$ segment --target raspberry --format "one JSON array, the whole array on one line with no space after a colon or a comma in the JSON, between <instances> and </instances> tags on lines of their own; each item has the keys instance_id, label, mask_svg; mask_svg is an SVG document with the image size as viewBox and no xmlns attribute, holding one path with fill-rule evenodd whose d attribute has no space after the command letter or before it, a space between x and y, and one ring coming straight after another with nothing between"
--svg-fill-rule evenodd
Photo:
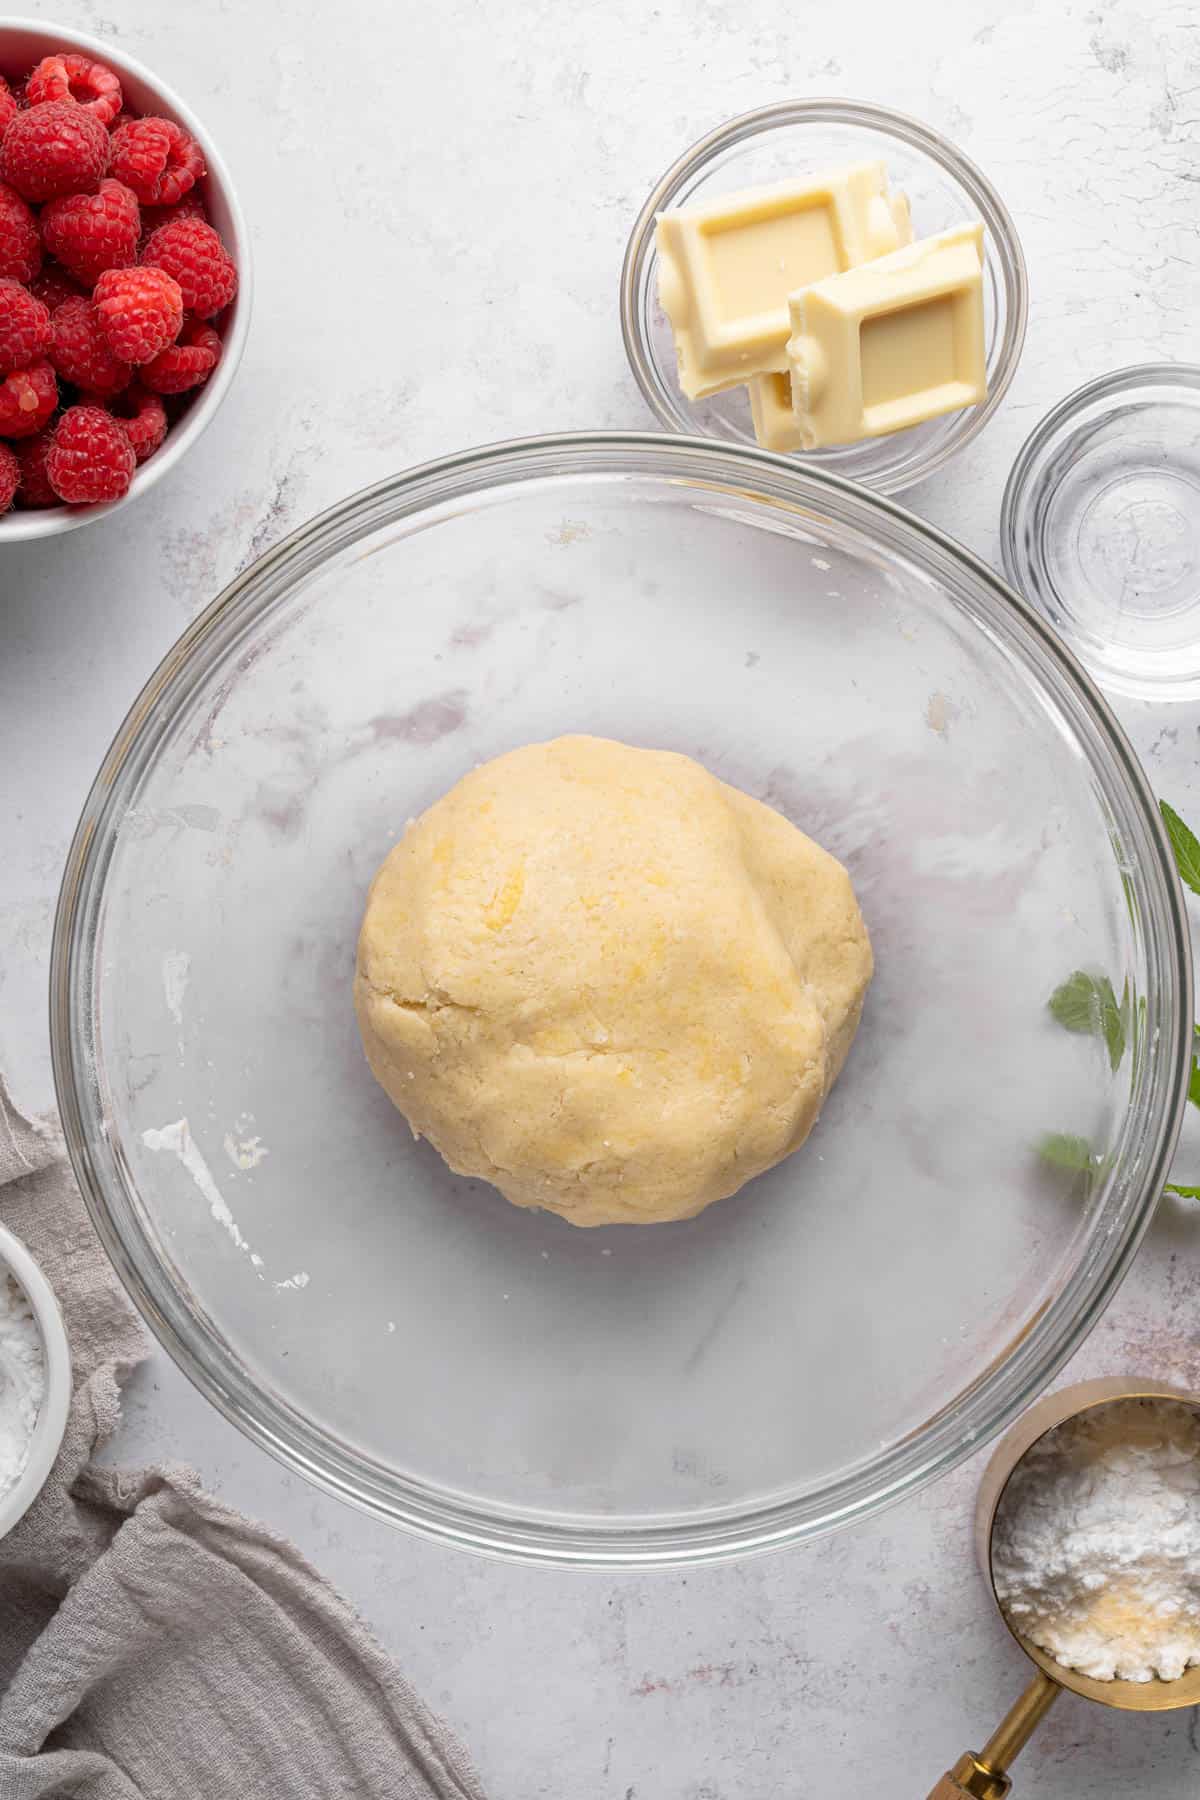
<instances>
[{"instance_id":1,"label":"raspberry","mask_svg":"<svg viewBox=\"0 0 1200 1800\"><path fill-rule=\"evenodd\" d=\"M8 375L0 384L0 437L18 438L29 437L41 430L54 412L59 397L54 369L48 361L38 361L28 368Z\"/></svg>"},{"instance_id":2,"label":"raspberry","mask_svg":"<svg viewBox=\"0 0 1200 1800\"><path fill-rule=\"evenodd\" d=\"M185 392L206 382L220 360L222 346L220 337L212 327L199 321L188 320L182 328L178 342L167 348L140 370L141 379L147 387L158 393L175 394Z\"/></svg>"},{"instance_id":3,"label":"raspberry","mask_svg":"<svg viewBox=\"0 0 1200 1800\"><path fill-rule=\"evenodd\" d=\"M141 383L135 382L111 403L110 410L124 430L134 451L137 463L142 463L160 447L166 434L168 423L165 406L158 395L147 390Z\"/></svg>"},{"instance_id":4,"label":"raspberry","mask_svg":"<svg viewBox=\"0 0 1200 1800\"><path fill-rule=\"evenodd\" d=\"M59 195L95 191L108 161L109 137L103 126L91 113L71 101L45 103L18 114L6 128L0 147L0 175L27 200L39 202Z\"/></svg>"},{"instance_id":5,"label":"raspberry","mask_svg":"<svg viewBox=\"0 0 1200 1800\"><path fill-rule=\"evenodd\" d=\"M47 306L52 314L66 299L80 296L83 291L69 275L52 261L44 266L40 274L27 283L30 291Z\"/></svg>"},{"instance_id":6,"label":"raspberry","mask_svg":"<svg viewBox=\"0 0 1200 1800\"><path fill-rule=\"evenodd\" d=\"M45 471L50 485L59 498L70 504L88 504L119 499L127 492L135 469L135 454L122 427L99 406L83 404L68 408L59 421L46 454Z\"/></svg>"},{"instance_id":7,"label":"raspberry","mask_svg":"<svg viewBox=\"0 0 1200 1800\"><path fill-rule=\"evenodd\" d=\"M136 262L140 231L140 215L137 201L131 190L114 180L104 179L95 194L64 196L47 202L39 218L45 247L79 281L90 287L105 269L127 267Z\"/></svg>"},{"instance_id":8,"label":"raspberry","mask_svg":"<svg viewBox=\"0 0 1200 1800\"><path fill-rule=\"evenodd\" d=\"M21 472L19 499L23 507L32 508L59 505L59 498L50 486L45 471L45 461L54 432L48 429L22 442L16 452Z\"/></svg>"},{"instance_id":9,"label":"raspberry","mask_svg":"<svg viewBox=\"0 0 1200 1800\"><path fill-rule=\"evenodd\" d=\"M48 308L22 285L10 279L2 279L0 283L0 371L6 374L22 369L45 357L50 345L51 317Z\"/></svg>"},{"instance_id":10,"label":"raspberry","mask_svg":"<svg viewBox=\"0 0 1200 1800\"><path fill-rule=\"evenodd\" d=\"M26 79L26 91L30 106L53 101L74 102L107 127L120 112L122 105L122 93L118 77L106 66L80 54L64 52L43 58Z\"/></svg>"},{"instance_id":11,"label":"raspberry","mask_svg":"<svg viewBox=\"0 0 1200 1800\"><path fill-rule=\"evenodd\" d=\"M177 338L183 321L183 300L177 281L159 268L108 269L98 279L92 297L101 328L113 353L125 362L135 364L148 363Z\"/></svg>"},{"instance_id":12,"label":"raspberry","mask_svg":"<svg viewBox=\"0 0 1200 1800\"><path fill-rule=\"evenodd\" d=\"M198 189L192 187L180 201L171 206L142 207L141 212L144 244L150 235L161 226L184 217L196 217L207 221L207 214L203 198Z\"/></svg>"},{"instance_id":13,"label":"raspberry","mask_svg":"<svg viewBox=\"0 0 1200 1800\"><path fill-rule=\"evenodd\" d=\"M7 512L12 505L20 483L21 473L21 465L15 452L6 445L0 445L0 513Z\"/></svg>"},{"instance_id":14,"label":"raspberry","mask_svg":"<svg viewBox=\"0 0 1200 1800\"><path fill-rule=\"evenodd\" d=\"M216 230L198 218L180 218L158 228L145 243L141 259L144 265L162 268L179 283L185 308L196 317L208 320L232 301L237 287L237 272Z\"/></svg>"},{"instance_id":15,"label":"raspberry","mask_svg":"<svg viewBox=\"0 0 1200 1800\"><path fill-rule=\"evenodd\" d=\"M141 203L149 205L172 205L180 199L206 171L199 144L172 121L156 117L144 117L121 126L113 132L111 140L110 169L112 175L131 188Z\"/></svg>"},{"instance_id":16,"label":"raspberry","mask_svg":"<svg viewBox=\"0 0 1200 1800\"><path fill-rule=\"evenodd\" d=\"M129 384L133 373L131 367L114 355L102 330L93 304L85 295L66 299L52 315L52 341L49 354L54 367L63 379L98 396L113 395Z\"/></svg>"},{"instance_id":17,"label":"raspberry","mask_svg":"<svg viewBox=\"0 0 1200 1800\"><path fill-rule=\"evenodd\" d=\"M0 137L19 109L17 101L3 76L0 76Z\"/></svg>"},{"instance_id":18,"label":"raspberry","mask_svg":"<svg viewBox=\"0 0 1200 1800\"><path fill-rule=\"evenodd\" d=\"M37 219L22 197L10 186L0 180L0 276L28 283L37 274L42 262L42 250Z\"/></svg>"}]
</instances>

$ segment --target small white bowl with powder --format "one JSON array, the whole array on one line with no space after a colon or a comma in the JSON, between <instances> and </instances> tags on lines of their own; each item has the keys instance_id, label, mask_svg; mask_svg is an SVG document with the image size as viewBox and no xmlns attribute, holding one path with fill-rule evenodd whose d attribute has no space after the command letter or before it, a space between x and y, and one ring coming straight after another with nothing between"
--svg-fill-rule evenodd
<instances>
[{"instance_id":1,"label":"small white bowl with powder","mask_svg":"<svg viewBox=\"0 0 1200 1800\"><path fill-rule=\"evenodd\" d=\"M22 1241L0 1226L0 1539L18 1523L43 1487L59 1451L66 1428L72 1385L69 1346L61 1312L50 1284Z\"/></svg>"}]
</instances>

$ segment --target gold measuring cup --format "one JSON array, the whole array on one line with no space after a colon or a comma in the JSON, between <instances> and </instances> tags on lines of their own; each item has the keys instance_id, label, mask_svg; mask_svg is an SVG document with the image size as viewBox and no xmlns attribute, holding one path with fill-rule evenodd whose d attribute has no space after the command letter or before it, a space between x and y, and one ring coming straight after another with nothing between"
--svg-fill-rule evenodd
<instances>
[{"instance_id":1,"label":"gold measuring cup","mask_svg":"<svg viewBox=\"0 0 1200 1800\"><path fill-rule=\"evenodd\" d=\"M1000 1609L1019 1646L1038 1668L1032 1681L979 1753L966 1752L933 1789L928 1800L1003 1800L1011 1788L1008 1769L1062 1690L1120 1709L1153 1712L1200 1704L1200 1665L1191 1668L1175 1681L1099 1681L1066 1668L1014 1629ZM992 1532L1000 1501L1012 1473L1029 1449L1050 1430L1068 1419L1116 1399L1133 1398L1175 1400L1200 1408L1200 1395L1143 1380L1114 1377L1083 1382L1047 1396L1029 1410L1000 1442L982 1477L975 1515L976 1546L984 1576L997 1606L991 1559Z\"/></svg>"}]
</instances>

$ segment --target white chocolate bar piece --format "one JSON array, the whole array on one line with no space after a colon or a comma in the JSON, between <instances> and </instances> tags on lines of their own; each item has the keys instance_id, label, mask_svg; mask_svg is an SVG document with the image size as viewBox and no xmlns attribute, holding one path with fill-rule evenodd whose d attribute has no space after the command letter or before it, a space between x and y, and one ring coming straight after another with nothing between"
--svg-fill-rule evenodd
<instances>
[{"instance_id":1,"label":"white chocolate bar piece","mask_svg":"<svg viewBox=\"0 0 1200 1800\"><path fill-rule=\"evenodd\" d=\"M674 333L681 388L689 399L701 398L770 371L787 371L788 297L793 291L889 251L911 240L911 222L905 197L888 193L883 163L865 162L804 179L746 190L659 215L656 228L659 298Z\"/></svg>"},{"instance_id":2,"label":"white chocolate bar piece","mask_svg":"<svg viewBox=\"0 0 1200 1800\"><path fill-rule=\"evenodd\" d=\"M874 261L824 279L790 296L792 335L787 346L793 403L804 449L855 442L903 429L987 398L982 281L983 225L976 223L952 228Z\"/></svg>"},{"instance_id":3,"label":"white chocolate bar piece","mask_svg":"<svg viewBox=\"0 0 1200 1800\"><path fill-rule=\"evenodd\" d=\"M803 448L802 423L792 407L790 377L787 373L773 372L753 377L748 383L752 419L757 443L762 447L778 452L790 452Z\"/></svg>"}]
</instances>

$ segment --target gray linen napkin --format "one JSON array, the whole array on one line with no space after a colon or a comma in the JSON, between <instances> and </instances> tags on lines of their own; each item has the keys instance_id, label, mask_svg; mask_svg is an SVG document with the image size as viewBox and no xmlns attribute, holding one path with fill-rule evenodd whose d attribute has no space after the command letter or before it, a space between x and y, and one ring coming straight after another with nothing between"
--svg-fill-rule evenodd
<instances>
[{"instance_id":1,"label":"gray linen napkin","mask_svg":"<svg viewBox=\"0 0 1200 1800\"><path fill-rule=\"evenodd\" d=\"M93 1467L92 1454L120 1420L120 1380L146 1355L146 1341L92 1230L55 1128L31 1124L15 1110L0 1080L0 1219L29 1245L59 1295L71 1340L76 1385L65 1445L46 1489L16 1529L0 1542L0 1800L37 1800L53 1794L87 1800L351 1800L483 1800L473 1769L445 1727L426 1709L347 1604L291 1546L205 1495L189 1470L167 1469L128 1474Z\"/></svg>"}]
</instances>

